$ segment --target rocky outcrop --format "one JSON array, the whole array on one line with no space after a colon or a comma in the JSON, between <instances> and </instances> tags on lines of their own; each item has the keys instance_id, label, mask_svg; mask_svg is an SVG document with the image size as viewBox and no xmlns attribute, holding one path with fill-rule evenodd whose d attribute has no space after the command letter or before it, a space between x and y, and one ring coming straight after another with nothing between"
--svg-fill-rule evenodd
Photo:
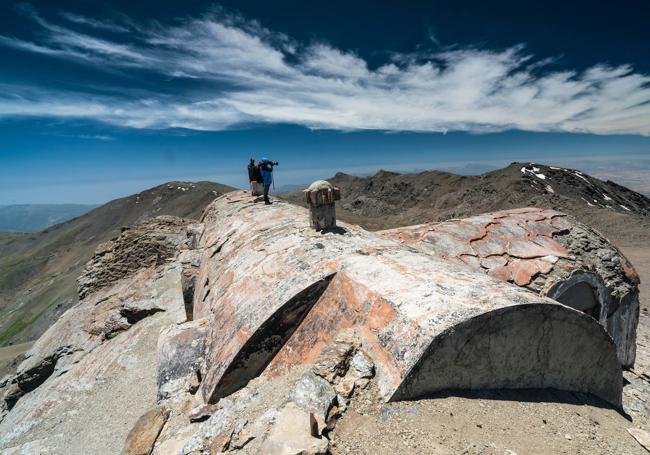
<instances>
[{"instance_id":1,"label":"rocky outcrop","mask_svg":"<svg viewBox=\"0 0 650 455\"><path fill-rule=\"evenodd\" d=\"M440 390L486 388L552 388L591 393L620 408L622 380L615 347L602 325L589 315L516 285L352 225L339 224L337 229L316 231L310 227L307 210L277 200L271 206L257 206L245 192L232 192L213 201L200 221L180 231L180 221L165 222L171 231L163 235L137 235L138 242L154 242L136 248L152 253L140 262L127 260L129 230L113 243L112 253L96 257L88 267L87 296L43 336L20 365L18 374L4 382L5 414L0 426L0 448L20 452L36 447L43 453L208 454L326 454L338 419L355 406L355 399L374 402L416 399ZM175 247L160 262L160 243ZM568 261L549 243L539 247Z\"/></svg>"},{"instance_id":2,"label":"rocky outcrop","mask_svg":"<svg viewBox=\"0 0 650 455\"><path fill-rule=\"evenodd\" d=\"M157 385L156 381L158 333L161 329L185 320L179 266L174 263L158 269L145 269L111 287L91 295L70 310L35 344L13 379L21 389L22 395L0 424L0 447L5 448L23 445L35 439L45 439L52 453L118 453L130 427L144 411L156 404ZM120 313L123 306L134 307L140 304L144 305L148 316L131 323ZM81 433L85 436L70 443L57 438L55 434L75 434ZM37 383L32 380L30 389L24 388L25 378L34 378L34 372L39 372ZM115 294L102 302L107 293ZM159 310L151 313L151 307Z\"/></svg>"},{"instance_id":3,"label":"rocky outcrop","mask_svg":"<svg viewBox=\"0 0 650 455\"><path fill-rule=\"evenodd\" d=\"M126 269L109 264L109 256L121 264L124 257L118 253L132 238L128 229L114 242L115 248L111 256L103 255L104 265L94 270L123 271L115 275L98 273L96 277L102 285L92 292L94 284L86 288L89 293L75 306L69 310L36 342L5 387L4 406L11 409L0 422L0 447L28 453L36 440L42 453L119 453L127 433L143 412L156 405L157 385L156 381L158 333L164 328L168 330L186 321L182 282L183 266L174 258L191 246L185 231L177 233L187 222L166 217L163 224L174 231L173 238L178 242L175 252L159 263L162 234L138 235L137 239L139 252L149 252L151 256L141 257L140 268L135 260ZM84 434L71 442L60 435ZM141 447L144 436L133 435L139 442L132 447ZM148 223L160 227L161 219ZM88 268L98 265L97 256ZM134 449L124 453L141 453Z\"/></svg>"},{"instance_id":4,"label":"rocky outcrop","mask_svg":"<svg viewBox=\"0 0 650 455\"><path fill-rule=\"evenodd\" d=\"M521 286L585 312L600 322L614 339L621 364L627 367L634 366L639 307L638 275L625 256L606 239L589 227L560 212L530 208L524 208L490 213L463 219L399 228L381 232L383 237L396 240L426 254L468 267L505 281Z\"/></svg>"},{"instance_id":5,"label":"rocky outcrop","mask_svg":"<svg viewBox=\"0 0 650 455\"><path fill-rule=\"evenodd\" d=\"M188 221L172 216L159 216L145 221L132 227L123 228L121 235L98 246L93 257L87 264L78 280L78 291L80 300L90 294L146 267L162 264L168 259L176 255L182 244L186 241Z\"/></svg>"}]
</instances>

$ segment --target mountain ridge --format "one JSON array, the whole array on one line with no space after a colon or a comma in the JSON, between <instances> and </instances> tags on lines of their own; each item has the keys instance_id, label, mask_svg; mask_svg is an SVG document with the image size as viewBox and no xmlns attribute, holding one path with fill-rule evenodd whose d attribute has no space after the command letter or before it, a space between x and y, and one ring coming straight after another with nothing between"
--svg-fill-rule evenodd
<instances>
[{"instance_id":1,"label":"mountain ridge","mask_svg":"<svg viewBox=\"0 0 650 455\"><path fill-rule=\"evenodd\" d=\"M341 189L342 200L337 205L337 216L344 221L359 224L368 229L377 230L470 216L491 211L523 207L547 208L569 213L619 243L637 243L650 241L650 199L615 182L600 180L578 170L534 163L515 162L504 168L475 176L467 176L440 171L426 171L409 174L382 170L370 177L357 177L339 172L328 180ZM305 206L304 199L299 189L280 195L284 199ZM625 232L620 229L621 224L626 226Z\"/></svg>"},{"instance_id":2,"label":"mountain ridge","mask_svg":"<svg viewBox=\"0 0 650 455\"><path fill-rule=\"evenodd\" d=\"M593 227L618 244L638 244L650 240L650 199L611 181L602 181L576 170L533 163L512 163L509 167L475 176L467 176L439 171L423 171L412 175L383 170L370 177L358 177L339 172L330 181L341 188L342 199L337 205L338 218L373 230L377 230L470 216L486 212L527 206L552 209L571 214L581 221ZM111 201L79 217L35 233L23 234L0 233L0 311L3 317L0 323L0 345L26 341L38 336L65 310L77 301L76 280L83 266L91 257L97 245L116 236L122 227L136 224L148 218L160 215L174 215L183 218L198 218L203 208L217 196L234 188L209 182L188 182L172 181L133 195ZM295 189L280 196L304 207L302 191Z\"/></svg>"},{"instance_id":3,"label":"mountain ridge","mask_svg":"<svg viewBox=\"0 0 650 455\"><path fill-rule=\"evenodd\" d=\"M96 246L118 235L122 227L136 224L148 218L160 215L172 215L184 218L198 218L203 208L217 196L234 188L211 182L188 182L172 181L129 196L113 200L78 217L34 233L24 234L0 233L0 327L0 346L32 339L40 335L61 314L78 301L76 280L85 264L92 256Z\"/></svg>"}]
</instances>

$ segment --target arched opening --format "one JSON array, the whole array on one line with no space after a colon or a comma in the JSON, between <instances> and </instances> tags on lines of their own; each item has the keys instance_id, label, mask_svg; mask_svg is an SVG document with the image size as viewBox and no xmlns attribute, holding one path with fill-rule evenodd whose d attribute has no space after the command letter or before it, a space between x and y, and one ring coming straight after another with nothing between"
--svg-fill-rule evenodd
<instances>
[{"instance_id":1,"label":"arched opening","mask_svg":"<svg viewBox=\"0 0 650 455\"><path fill-rule=\"evenodd\" d=\"M547 292L543 292L546 296L574 309L581 311L597 320L602 324L606 323L608 315L603 309L606 302L606 288L601 278L594 273L583 271L576 271L568 279L556 282L549 288Z\"/></svg>"},{"instance_id":2,"label":"arched opening","mask_svg":"<svg viewBox=\"0 0 650 455\"><path fill-rule=\"evenodd\" d=\"M273 313L258 327L253 332L243 344L235 346L236 354L227 362L222 362L211 367L203 384L203 397L206 402L215 403L221 398L229 395L242 388L252 379L258 376L268 365L298 327L326 289L334 274L313 283L290 299ZM222 349L223 345L219 345L215 349Z\"/></svg>"},{"instance_id":3,"label":"arched opening","mask_svg":"<svg viewBox=\"0 0 650 455\"><path fill-rule=\"evenodd\" d=\"M556 298L557 301L591 316L597 320L599 320L601 312L601 304L596 296L593 288L586 282L579 282L569 287Z\"/></svg>"}]
</instances>

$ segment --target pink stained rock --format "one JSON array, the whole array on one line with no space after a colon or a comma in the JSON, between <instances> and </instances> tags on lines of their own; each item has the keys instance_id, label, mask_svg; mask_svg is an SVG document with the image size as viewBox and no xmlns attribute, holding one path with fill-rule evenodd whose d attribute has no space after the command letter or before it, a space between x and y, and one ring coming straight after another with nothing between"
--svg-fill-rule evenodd
<instances>
[{"instance_id":1,"label":"pink stained rock","mask_svg":"<svg viewBox=\"0 0 650 455\"><path fill-rule=\"evenodd\" d=\"M484 257L496 255L502 255L507 253L507 243L502 236L492 233L488 233L484 238L477 240L471 241L471 247L479 256Z\"/></svg>"},{"instance_id":2,"label":"pink stained rock","mask_svg":"<svg viewBox=\"0 0 650 455\"><path fill-rule=\"evenodd\" d=\"M638 322L638 276L628 260L606 239L588 227L561 213L551 210L532 208L523 208L489 213L469 218L394 229L380 232L384 237L400 241L402 231L408 231L413 240L409 242L409 246L427 254L444 259L451 263L473 267L503 281L507 281L562 301L579 309L588 308L608 330L616 342L620 364L630 367L634 364L636 348L636 330ZM597 297L595 302L571 302L567 296L571 286L578 285L582 281L592 289L592 294ZM461 226L474 225L478 231L484 229L484 235L479 238L468 236L464 238L458 235L461 230L454 231L453 225ZM453 253L459 250L466 259L462 247L469 242L475 255L480 258L479 262L463 261ZM506 248L502 248L499 238L508 243ZM562 283L573 283L570 287Z\"/></svg>"},{"instance_id":3,"label":"pink stained rock","mask_svg":"<svg viewBox=\"0 0 650 455\"><path fill-rule=\"evenodd\" d=\"M548 249L540 245L527 240L520 240L510 240L508 247L508 254L517 258L526 259L541 257L548 255L549 253Z\"/></svg>"},{"instance_id":4,"label":"pink stained rock","mask_svg":"<svg viewBox=\"0 0 650 455\"><path fill-rule=\"evenodd\" d=\"M478 258L458 268L434 255L427 255L351 225L342 224L339 232L318 233L309 228L304 209L280 202L264 208L264 217L260 217L260 208L248 203L245 195L234 192L217 199L205 212L205 229L200 246L204 251L197 283L202 286L195 295L195 315L209 320L213 328L207 336L206 371L200 390L204 401L213 402L244 386L251 379L260 374L272 376L315 361L341 330L355 329L364 350L375 364L377 386L385 400L414 398L436 390L467 387L471 377L477 387L501 387L516 381L518 387L536 387L549 379L556 387L585 389L618 404L620 373L613 345L599 324L590 317L502 281L496 280L472 268L480 265ZM490 375L484 375L473 367L479 359L498 358L498 352L484 352L478 345L468 361L448 372L440 366L455 355L452 346L461 345L486 323L484 317L492 321L492 333L500 340L514 340L526 333L526 340L510 342L511 355L519 361L506 367L493 367ZM564 346L542 351L549 357L540 363L527 349L539 343L543 332L528 326L548 321L559 338L568 330L566 324L582 328L577 336L591 340L579 344L583 354L572 353ZM454 254L453 260L459 260L469 244L440 233L440 242L432 246ZM606 373L584 375L584 371L602 367L603 351L607 352ZM542 374L548 362L556 363L559 376ZM436 234L427 230L423 238L432 239ZM578 367L574 357L580 357L584 363Z\"/></svg>"}]
</instances>

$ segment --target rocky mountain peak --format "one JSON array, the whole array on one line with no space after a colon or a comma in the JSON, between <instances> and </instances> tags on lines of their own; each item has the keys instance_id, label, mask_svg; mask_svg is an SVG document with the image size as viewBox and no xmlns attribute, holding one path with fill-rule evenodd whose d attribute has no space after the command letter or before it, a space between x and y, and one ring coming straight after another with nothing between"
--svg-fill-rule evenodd
<instances>
[{"instance_id":1,"label":"rocky mountain peak","mask_svg":"<svg viewBox=\"0 0 650 455\"><path fill-rule=\"evenodd\" d=\"M650 198L609 181L602 181L578 170L535 163L514 162L505 168L475 176L463 176L446 172L430 171L411 174L407 173L381 172L369 177L349 177L341 178L339 174L329 181L341 189L342 200L338 210L339 217L343 220L359 224L371 230L383 229L470 216L483 212L528 207L535 207L558 210L573 215L612 238L625 235L627 239L635 241L650 240ZM281 196L294 203L303 204L300 191L291 191Z\"/></svg>"}]
</instances>

